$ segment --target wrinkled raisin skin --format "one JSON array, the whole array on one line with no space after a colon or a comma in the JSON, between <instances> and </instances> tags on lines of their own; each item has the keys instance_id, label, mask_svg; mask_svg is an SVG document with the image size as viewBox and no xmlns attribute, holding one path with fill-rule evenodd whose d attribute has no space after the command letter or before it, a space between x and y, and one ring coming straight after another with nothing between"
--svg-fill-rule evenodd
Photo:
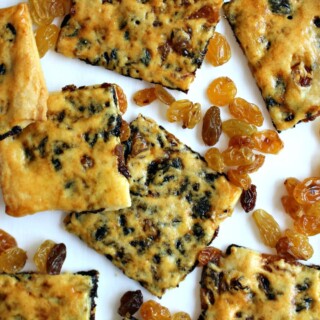
<instances>
[{"instance_id":1,"label":"wrinkled raisin skin","mask_svg":"<svg viewBox=\"0 0 320 320\"><path fill-rule=\"evenodd\" d=\"M65 244L61 243L55 245L50 252L48 256L47 265L47 273L52 275L56 275L60 274L62 266L65 260L66 256L66 248Z\"/></svg>"},{"instance_id":2,"label":"wrinkled raisin skin","mask_svg":"<svg viewBox=\"0 0 320 320\"><path fill-rule=\"evenodd\" d=\"M202 138L205 144L209 146L213 146L214 145L218 142L222 132L222 124L220 114L220 110L218 107L212 106L207 111L203 119L202 136Z\"/></svg>"},{"instance_id":3,"label":"wrinkled raisin skin","mask_svg":"<svg viewBox=\"0 0 320 320\"><path fill-rule=\"evenodd\" d=\"M255 206L256 202L257 193L255 184L254 186L252 183L248 190L243 190L240 199L241 205L245 212L247 212L247 213L253 210Z\"/></svg>"},{"instance_id":4,"label":"wrinkled raisin skin","mask_svg":"<svg viewBox=\"0 0 320 320\"><path fill-rule=\"evenodd\" d=\"M130 315L130 316L137 312L141 306L143 302L143 299L142 292L139 290L135 291L128 291L121 297L120 301L120 305L118 311L119 314L124 317Z\"/></svg>"}]
</instances>

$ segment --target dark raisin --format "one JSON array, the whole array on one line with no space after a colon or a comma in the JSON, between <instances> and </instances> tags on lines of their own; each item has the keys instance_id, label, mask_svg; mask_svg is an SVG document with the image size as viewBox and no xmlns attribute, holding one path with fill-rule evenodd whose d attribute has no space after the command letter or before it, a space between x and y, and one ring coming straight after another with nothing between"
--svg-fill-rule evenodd
<instances>
[{"instance_id":1,"label":"dark raisin","mask_svg":"<svg viewBox=\"0 0 320 320\"><path fill-rule=\"evenodd\" d=\"M290 0L269 0L269 5L271 9L272 12L277 14L288 15L292 14L291 6L290 4Z\"/></svg>"},{"instance_id":2,"label":"dark raisin","mask_svg":"<svg viewBox=\"0 0 320 320\"><path fill-rule=\"evenodd\" d=\"M124 39L126 40L130 40L130 34L128 30L127 29L124 33Z\"/></svg>"},{"instance_id":3,"label":"dark raisin","mask_svg":"<svg viewBox=\"0 0 320 320\"><path fill-rule=\"evenodd\" d=\"M171 163L172 167L176 168L177 169L182 169L183 167L182 160L179 158L174 158Z\"/></svg>"},{"instance_id":4,"label":"dark raisin","mask_svg":"<svg viewBox=\"0 0 320 320\"><path fill-rule=\"evenodd\" d=\"M296 312L301 312L303 310L309 310L311 307L312 302L313 302L312 298L311 298L308 297L304 299L300 302L296 304Z\"/></svg>"},{"instance_id":5,"label":"dark raisin","mask_svg":"<svg viewBox=\"0 0 320 320\"><path fill-rule=\"evenodd\" d=\"M16 30L14 26L10 23L7 23L6 27L12 34L13 35L15 36L16 34Z\"/></svg>"},{"instance_id":6,"label":"dark raisin","mask_svg":"<svg viewBox=\"0 0 320 320\"><path fill-rule=\"evenodd\" d=\"M57 121L61 123L64 119L66 114L65 111L65 110L61 111L57 116Z\"/></svg>"},{"instance_id":7,"label":"dark raisin","mask_svg":"<svg viewBox=\"0 0 320 320\"><path fill-rule=\"evenodd\" d=\"M194 225L192 229L193 233L198 240L203 238L205 235L204 231L200 224L199 225L198 223Z\"/></svg>"},{"instance_id":8,"label":"dark raisin","mask_svg":"<svg viewBox=\"0 0 320 320\"><path fill-rule=\"evenodd\" d=\"M66 188L64 189L69 189L73 186L74 182L75 181L68 181L69 182L66 182L64 187Z\"/></svg>"},{"instance_id":9,"label":"dark raisin","mask_svg":"<svg viewBox=\"0 0 320 320\"><path fill-rule=\"evenodd\" d=\"M49 253L46 266L48 274L52 274L55 275L60 274L61 269L66 257L66 248L65 244L61 243L59 244L55 244L54 246Z\"/></svg>"},{"instance_id":10,"label":"dark raisin","mask_svg":"<svg viewBox=\"0 0 320 320\"><path fill-rule=\"evenodd\" d=\"M257 193L255 185L251 184L248 190L243 190L240 199L241 205L245 212L249 212L253 210L255 206L256 202Z\"/></svg>"},{"instance_id":11,"label":"dark raisin","mask_svg":"<svg viewBox=\"0 0 320 320\"><path fill-rule=\"evenodd\" d=\"M96 143L98 139L98 134L92 134L88 132L87 131L84 135L84 138L86 142L91 146L89 147L94 147L94 146Z\"/></svg>"},{"instance_id":12,"label":"dark raisin","mask_svg":"<svg viewBox=\"0 0 320 320\"><path fill-rule=\"evenodd\" d=\"M167 57L170 52L170 47L168 43L166 43L158 47L158 51L160 54L162 61L166 60Z\"/></svg>"},{"instance_id":13,"label":"dark raisin","mask_svg":"<svg viewBox=\"0 0 320 320\"><path fill-rule=\"evenodd\" d=\"M40 142L38 146L38 148L40 155L41 158L45 157L46 153L46 150L45 150L47 142L48 142L48 137L44 137L46 138L43 138Z\"/></svg>"},{"instance_id":14,"label":"dark raisin","mask_svg":"<svg viewBox=\"0 0 320 320\"><path fill-rule=\"evenodd\" d=\"M157 254L153 256L153 262L157 264L159 264L161 260L161 257Z\"/></svg>"},{"instance_id":15,"label":"dark raisin","mask_svg":"<svg viewBox=\"0 0 320 320\"><path fill-rule=\"evenodd\" d=\"M95 235L95 240L99 241L103 240L103 239L105 236L107 232L107 230L106 226L101 226L103 227L100 227L96 230Z\"/></svg>"},{"instance_id":16,"label":"dark raisin","mask_svg":"<svg viewBox=\"0 0 320 320\"><path fill-rule=\"evenodd\" d=\"M195 218L199 218L203 219L208 218L208 214L210 214L211 205L207 197L203 197L199 199L198 199L193 206L192 209L193 214L191 215Z\"/></svg>"},{"instance_id":17,"label":"dark raisin","mask_svg":"<svg viewBox=\"0 0 320 320\"><path fill-rule=\"evenodd\" d=\"M295 115L293 113L289 112L285 114L287 115L286 116L284 120L284 121L288 122L292 121L295 117Z\"/></svg>"},{"instance_id":18,"label":"dark raisin","mask_svg":"<svg viewBox=\"0 0 320 320\"><path fill-rule=\"evenodd\" d=\"M310 286L310 279L306 278L304 282L301 284L297 284L296 286L297 290L301 292L304 291L308 290Z\"/></svg>"},{"instance_id":19,"label":"dark raisin","mask_svg":"<svg viewBox=\"0 0 320 320\"><path fill-rule=\"evenodd\" d=\"M131 316L137 312L140 308L143 302L143 299L142 292L139 290L135 291L129 291L127 292L121 297L120 302L120 306L118 309L118 313L122 316L126 317Z\"/></svg>"},{"instance_id":20,"label":"dark raisin","mask_svg":"<svg viewBox=\"0 0 320 320\"><path fill-rule=\"evenodd\" d=\"M52 158L51 161L53 165L55 170L58 171L62 169L62 165L59 159L55 158Z\"/></svg>"},{"instance_id":21,"label":"dark raisin","mask_svg":"<svg viewBox=\"0 0 320 320\"><path fill-rule=\"evenodd\" d=\"M271 97L267 97L265 100L267 107L268 108L279 105L277 101Z\"/></svg>"},{"instance_id":22,"label":"dark raisin","mask_svg":"<svg viewBox=\"0 0 320 320\"><path fill-rule=\"evenodd\" d=\"M128 178L130 177L130 173L125 163L123 146L120 144L115 147L115 152L114 150L116 157L117 155L118 165L118 170L121 174L127 178Z\"/></svg>"},{"instance_id":23,"label":"dark raisin","mask_svg":"<svg viewBox=\"0 0 320 320\"><path fill-rule=\"evenodd\" d=\"M112 49L111 54L110 52L110 56L111 60L117 60L118 58L118 56L117 49Z\"/></svg>"},{"instance_id":24,"label":"dark raisin","mask_svg":"<svg viewBox=\"0 0 320 320\"><path fill-rule=\"evenodd\" d=\"M93 167L94 165L94 158L93 160L90 156L86 155L83 155L80 160L81 164L85 170L86 170Z\"/></svg>"},{"instance_id":25,"label":"dark raisin","mask_svg":"<svg viewBox=\"0 0 320 320\"><path fill-rule=\"evenodd\" d=\"M269 301L270 300L275 300L276 298L276 296L271 287L269 279L265 276L261 274L259 276L258 274L259 288L263 290L265 294Z\"/></svg>"},{"instance_id":26,"label":"dark raisin","mask_svg":"<svg viewBox=\"0 0 320 320\"><path fill-rule=\"evenodd\" d=\"M178 239L176 242L175 246L178 251L183 255L185 254L185 250L184 245L181 240L182 239Z\"/></svg>"},{"instance_id":27,"label":"dark raisin","mask_svg":"<svg viewBox=\"0 0 320 320\"><path fill-rule=\"evenodd\" d=\"M243 286L241 282L240 283L240 279L234 278L232 280L231 278L230 284L230 288L237 291L242 290L250 289L246 286Z\"/></svg>"},{"instance_id":28,"label":"dark raisin","mask_svg":"<svg viewBox=\"0 0 320 320\"><path fill-rule=\"evenodd\" d=\"M149 66L151 59L151 53L149 49L144 49L143 54L140 60L145 66Z\"/></svg>"},{"instance_id":29,"label":"dark raisin","mask_svg":"<svg viewBox=\"0 0 320 320\"><path fill-rule=\"evenodd\" d=\"M313 22L317 28L320 28L320 17L318 16L316 16L313 21Z\"/></svg>"},{"instance_id":30,"label":"dark raisin","mask_svg":"<svg viewBox=\"0 0 320 320\"><path fill-rule=\"evenodd\" d=\"M5 64L1 63L3 64L0 64L0 75L5 75L6 73L6 68Z\"/></svg>"}]
</instances>

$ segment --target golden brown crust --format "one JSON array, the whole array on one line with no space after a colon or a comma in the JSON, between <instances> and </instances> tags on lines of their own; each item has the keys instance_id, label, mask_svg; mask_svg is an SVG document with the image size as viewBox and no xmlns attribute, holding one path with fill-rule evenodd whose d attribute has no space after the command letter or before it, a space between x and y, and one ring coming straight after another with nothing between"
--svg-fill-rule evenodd
<instances>
[{"instance_id":1,"label":"golden brown crust","mask_svg":"<svg viewBox=\"0 0 320 320\"><path fill-rule=\"evenodd\" d=\"M35 121L46 120L47 102L48 94L40 63L40 60L33 33L31 20L27 4L23 3L10 8L0 9L0 109L0 137L5 137L5 134L15 127L23 128Z\"/></svg>"},{"instance_id":2,"label":"golden brown crust","mask_svg":"<svg viewBox=\"0 0 320 320\"><path fill-rule=\"evenodd\" d=\"M265 101L275 127L280 131L290 128L302 121L309 121L320 115L320 52L319 48L320 28L320 8L318 0L285 0L281 1L271 0L262 0L258 2L254 0L234 0L224 4L224 10L227 18L248 60L250 68Z\"/></svg>"},{"instance_id":3,"label":"golden brown crust","mask_svg":"<svg viewBox=\"0 0 320 320\"><path fill-rule=\"evenodd\" d=\"M97 210L103 208L111 210L127 207L131 203L127 178L118 169L119 160L116 149L120 142L121 115L119 110L114 86L105 84L101 86L84 87L77 89L70 87L59 93L52 93L48 100L48 120L31 124L17 136L8 138L0 142L0 164L1 168L0 179L7 213L14 216L20 216L46 210L58 209L68 211L74 211Z\"/></svg>"},{"instance_id":4,"label":"golden brown crust","mask_svg":"<svg viewBox=\"0 0 320 320\"><path fill-rule=\"evenodd\" d=\"M203 60L209 39L213 36L214 29L220 18L219 13L223 0L195 0L163 1L154 0L148 1L127 0L121 1L75 0L70 15L64 21L57 45L57 51L69 57L76 57L94 65L100 65L124 75L150 82L158 83L171 88L187 91L195 76L195 72L200 66Z\"/></svg>"}]
</instances>

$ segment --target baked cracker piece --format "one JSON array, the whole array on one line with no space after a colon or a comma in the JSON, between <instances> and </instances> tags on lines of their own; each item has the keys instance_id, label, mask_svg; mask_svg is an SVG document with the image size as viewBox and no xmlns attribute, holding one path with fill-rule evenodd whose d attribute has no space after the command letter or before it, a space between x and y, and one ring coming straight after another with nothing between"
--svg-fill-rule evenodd
<instances>
[{"instance_id":1,"label":"baked cracker piece","mask_svg":"<svg viewBox=\"0 0 320 320\"><path fill-rule=\"evenodd\" d=\"M31 273L5 274L0 274L0 295L1 299L0 308L0 319L25 319L40 320L44 319L49 320L69 320L73 319L82 320L95 320L95 299L97 295L98 279L98 272L92 269L91 271L54 275Z\"/></svg>"},{"instance_id":2,"label":"baked cracker piece","mask_svg":"<svg viewBox=\"0 0 320 320\"><path fill-rule=\"evenodd\" d=\"M128 172L123 164L123 149L120 143L120 130L122 118L119 110L115 86L110 84L104 84L99 86L81 87L67 86L60 92L51 94L48 100L48 120L31 124L23 132L16 136L8 138L0 142L0 180L7 213L14 216L20 216L46 210L80 211L105 209L110 210L115 210L126 207L131 204L128 179Z\"/></svg>"},{"instance_id":3,"label":"baked cracker piece","mask_svg":"<svg viewBox=\"0 0 320 320\"><path fill-rule=\"evenodd\" d=\"M48 94L40 63L40 60L33 33L31 20L27 3L22 3L9 8L0 9L0 140L19 132L29 124L35 121L46 119L47 103Z\"/></svg>"},{"instance_id":4,"label":"baked cracker piece","mask_svg":"<svg viewBox=\"0 0 320 320\"><path fill-rule=\"evenodd\" d=\"M203 269L201 284L201 303L203 311L199 320L228 319L259 319L278 320L282 319L301 320L319 319L320 309L319 293L320 289L320 272L317 266L306 266L293 261L289 262L276 256L261 254L249 249L232 245L227 250L225 254L211 262Z\"/></svg>"},{"instance_id":5,"label":"baked cracker piece","mask_svg":"<svg viewBox=\"0 0 320 320\"><path fill-rule=\"evenodd\" d=\"M196 265L198 252L209 244L215 236L220 222L231 214L233 208L240 195L240 190L228 182L224 176L209 169L203 159L196 153L191 150L163 128L158 126L153 120L140 116L131 123L132 134L131 139L128 143L127 156L127 164L131 174L130 183L130 188L132 199L132 207L115 212L81 213L73 213L65 219L66 229L80 238L99 253L103 254L109 259L129 277L136 280L153 294L159 297L163 295L166 289L176 287Z\"/></svg>"},{"instance_id":6,"label":"baked cracker piece","mask_svg":"<svg viewBox=\"0 0 320 320\"><path fill-rule=\"evenodd\" d=\"M319 0L258 0L233 0L224 4L223 8L227 18L248 60L250 68L265 101L275 127L279 131L293 127L299 122L312 120L320 114L320 8Z\"/></svg>"},{"instance_id":7,"label":"baked cracker piece","mask_svg":"<svg viewBox=\"0 0 320 320\"><path fill-rule=\"evenodd\" d=\"M196 71L201 65L210 39L220 18L219 11L222 5L223 0L173 0L165 1L153 0L149 1L125 0L121 1L113 0L74 0L70 15L64 19L57 45L57 51L68 57L78 58L94 65L99 65L124 75L155 83L159 83L166 87L187 91L195 76Z\"/></svg>"}]
</instances>

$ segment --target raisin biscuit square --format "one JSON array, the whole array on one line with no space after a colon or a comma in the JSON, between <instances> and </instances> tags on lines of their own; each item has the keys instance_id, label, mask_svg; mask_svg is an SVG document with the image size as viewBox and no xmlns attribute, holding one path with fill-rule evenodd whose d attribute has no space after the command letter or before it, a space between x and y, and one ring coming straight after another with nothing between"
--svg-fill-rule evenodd
<instances>
[{"instance_id":1,"label":"raisin biscuit square","mask_svg":"<svg viewBox=\"0 0 320 320\"><path fill-rule=\"evenodd\" d=\"M16 6L8 8L0 9L0 139L4 139L8 136L15 134L32 122L46 119L47 103L48 94L40 63L40 60L33 33L31 20L27 4L23 3Z\"/></svg>"},{"instance_id":2,"label":"raisin biscuit square","mask_svg":"<svg viewBox=\"0 0 320 320\"><path fill-rule=\"evenodd\" d=\"M278 131L294 127L299 122L312 120L320 114L320 8L319 0L259 0L234 0L224 4L224 12L248 60L250 68L264 99L274 125Z\"/></svg>"},{"instance_id":3,"label":"raisin biscuit square","mask_svg":"<svg viewBox=\"0 0 320 320\"><path fill-rule=\"evenodd\" d=\"M195 76L196 71L201 65L207 49L208 42L213 35L216 25L220 19L219 11L222 5L223 0L174 0L164 1L154 0L150 1L130 0L117 1L85 0L74 0L71 11L62 24L61 31L57 45L57 51L68 57L78 58L94 65L99 65L124 75L154 83L158 83L170 88L187 91Z\"/></svg>"},{"instance_id":4,"label":"raisin biscuit square","mask_svg":"<svg viewBox=\"0 0 320 320\"><path fill-rule=\"evenodd\" d=\"M116 210L131 205L127 172L122 164L123 158L123 151L119 138L122 119L119 109L115 85L105 84L100 86L84 87L77 88L69 85L60 92L51 94L48 100L48 120L31 124L18 135L6 139L0 142L0 179L7 213L14 216L20 216L46 210L80 211L105 209L110 210Z\"/></svg>"},{"instance_id":5,"label":"raisin biscuit square","mask_svg":"<svg viewBox=\"0 0 320 320\"><path fill-rule=\"evenodd\" d=\"M130 190L132 198L132 206L117 212L105 212L80 214L72 213L65 220L66 229L80 238L91 247L108 258L129 277L137 281L154 295L161 297L166 289L176 287L193 269L197 263L197 254L213 240L220 222L231 214L232 210L240 195L240 190L228 182L225 176L210 170L202 158L164 129L156 124L153 120L140 116L130 124L132 133L131 139L128 143L127 156L127 164L131 175L130 180Z\"/></svg>"},{"instance_id":6,"label":"raisin biscuit square","mask_svg":"<svg viewBox=\"0 0 320 320\"><path fill-rule=\"evenodd\" d=\"M277 256L261 254L249 249L232 245L227 249L226 254L222 254L204 267L201 282L201 303L203 311L199 320L224 319L267 319L271 320L290 319L318 319L320 312L319 290L320 286L320 270L316 267L311 267L300 264L295 261L287 261Z\"/></svg>"},{"instance_id":7,"label":"raisin biscuit square","mask_svg":"<svg viewBox=\"0 0 320 320\"><path fill-rule=\"evenodd\" d=\"M0 309L0 319L26 319L39 320L43 319L50 320L68 320L72 319L83 320L95 320L95 299L97 295L98 279L98 272L94 270L89 271L79 272L74 274L68 273L56 275L52 275L32 273L4 274L0 274L0 294L1 298Z\"/></svg>"}]
</instances>

